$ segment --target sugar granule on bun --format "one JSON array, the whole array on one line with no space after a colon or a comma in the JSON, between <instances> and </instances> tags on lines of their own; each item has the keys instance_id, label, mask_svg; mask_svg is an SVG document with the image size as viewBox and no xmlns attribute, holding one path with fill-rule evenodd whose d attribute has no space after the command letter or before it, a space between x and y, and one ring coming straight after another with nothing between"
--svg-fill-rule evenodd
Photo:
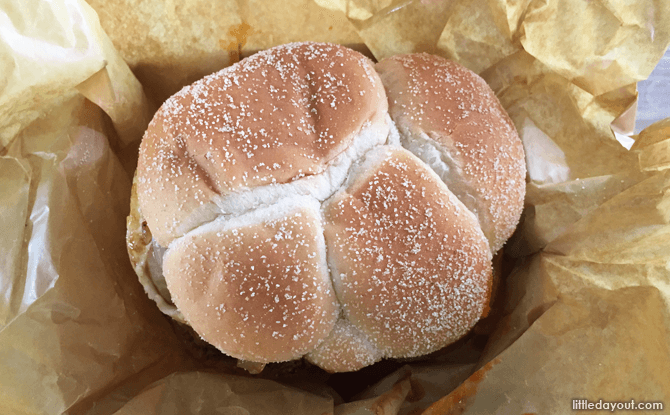
<instances>
[{"instance_id":1,"label":"sugar granule on bun","mask_svg":"<svg viewBox=\"0 0 670 415\"><path fill-rule=\"evenodd\" d=\"M162 246L166 246L174 239L222 214L223 197L248 189L292 182L299 178L321 174L333 159L352 145L356 136L371 128L377 136L385 136L388 128L386 123L387 105L383 87L370 61L362 55L341 46L309 43L284 45L256 54L236 64L186 87L166 101L152 120L141 144L137 173L138 195L141 209L155 237Z\"/></svg>"},{"instance_id":2,"label":"sugar granule on bun","mask_svg":"<svg viewBox=\"0 0 670 415\"><path fill-rule=\"evenodd\" d=\"M154 117L141 144L127 239L132 261L143 285L165 313L192 327L206 341L249 367L304 358L330 372L357 370L385 358L405 358L428 354L457 340L472 328L488 305L492 254L503 244L515 226L523 199L525 170L523 151L510 121L483 80L456 64L422 55L395 57L375 64L355 51L336 45L307 42L284 45L264 51L190 85L166 101Z\"/></svg>"},{"instance_id":3,"label":"sugar granule on bun","mask_svg":"<svg viewBox=\"0 0 670 415\"><path fill-rule=\"evenodd\" d=\"M381 147L370 152L364 165L354 174L355 180L324 205L325 231L334 286L346 316L387 357L414 357L430 353L462 337L479 319L488 300L488 286L491 276L491 251L476 219L431 170L407 150L395 147Z\"/></svg>"},{"instance_id":4,"label":"sugar granule on bun","mask_svg":"<svg viewBox=\"0 0 670 415\"><path fill-rule=\"evenodd\" d=\"M389 101L389 112L399 131L403 146L410 150L432 168L467 207L476 214L484 232L489 240L492 252L497 252L516 229L524 205L526 168L523 146L514 125L491 89L481 77L461 65L438 56L422 53L394 56L375 64L386 89Z\"/></svg>"}]
</instances>

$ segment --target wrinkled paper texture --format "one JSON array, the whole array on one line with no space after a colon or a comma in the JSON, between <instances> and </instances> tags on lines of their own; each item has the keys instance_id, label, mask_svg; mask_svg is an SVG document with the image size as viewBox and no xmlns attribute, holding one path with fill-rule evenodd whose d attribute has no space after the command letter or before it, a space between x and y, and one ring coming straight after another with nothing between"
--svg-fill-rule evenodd
<instances>
[{"instance_id":1,"label":"wrinkled paper texture","mask_svg":"<svg viewBox=\"0 0 670 415\"><path fill-rule=\"evenodd\" d=\"M148 121L148 110L141 87L97 24L96 13L85 4L72 1L27 1L20 3L4 2L0 15L3 89L0 98L0 140L0 227L3 258L0 269L0 412L8 414L33 414L62 413L104 389L157 366L167 373L178 355L168 347L176 338L167 324L134 281L123 247L130 178L112 149L139 139ZM104 88L110 100L85 97L94 86L96 74L105 78ZM163 347L165 354L154 353Z\"/></svg>"},{"instance_id":2,"label":"wrinkled paper texture","mask_svg":"<svg viewBox=\"0 0 670 415\"><path fill-rule=\"evenodd\" d=\"M207 75L257 51L281 44L300 41L325 41L360 47L362 43L354 28L343 13L322 8L311 0L265 1L261 0L225 1L192 0L179 2L175 1L153 0L144 1L130 0L107 1L103 0L88 0L89 4L99 13L101 24L123 58L130 66L153 100L160 103L183 87Z\"/></svg>"},{"instance_id":3,"label":"wrinkled paper texture","mask_svg":"<svg viewBox=\"0 0 670 415\"><path fill-rule=\"evenodd\" d=\"M664 120L640 132L629 152L616 141L613 131L633 132L637 82L647 77L670 43L670 4L658 1L400 0L183 1L25 0L0 2L0 239L6 260L0 263L0 413L53 414L275 413L334 414L563 413L570 411L572 398L670 402L670 191L670 124ZM131 182L139 139L156 107L181 87L255 52L282 43L306 40L340 42L378 59L400 53L429 52L452 58L481 75L493 88L518 129L526 151L528 169L526 207L519 229L506 246L504 262L511 271L504 279L495 313L475 329L475 334L454 347L417 361L382 363L357 375L329 375L316 370L254 379L185 344L183 333L145 296L126 257L124 237ZM347 397L330 386L366 376L377 381Z\"/></svg>"}]
</instances>

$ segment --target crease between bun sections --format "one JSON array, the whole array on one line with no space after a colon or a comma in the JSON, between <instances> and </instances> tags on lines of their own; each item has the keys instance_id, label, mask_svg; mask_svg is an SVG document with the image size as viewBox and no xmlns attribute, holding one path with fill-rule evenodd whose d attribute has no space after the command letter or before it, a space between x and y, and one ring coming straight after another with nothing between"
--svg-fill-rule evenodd
<instances>
[{"instance_id":1,"label":"crease between bun sections","mask_svg":"<svg viewBox=\"0 0 670 415\"><path fill-rule=\"evenodd\" d=\"M172 317L191 326L200 336L226 354L246 362L262 364L303 358L331 372L354 371L385 358L406 358L428 354L458 340L472 328L487 307L492 274L491 259L515 229L522 211L525 188L525 165L522 145L513 124L491 90L480 77L459 65L434 55L420 54L394 56L376 64L359 53L338 45L305 42L279 46L259 53L182 89L162 105L150 124L141 145L129 222L128 244L132 262L147 292ZM152 236L148 240L139 236L147 227Z\"/></svg>"}]
</instances>

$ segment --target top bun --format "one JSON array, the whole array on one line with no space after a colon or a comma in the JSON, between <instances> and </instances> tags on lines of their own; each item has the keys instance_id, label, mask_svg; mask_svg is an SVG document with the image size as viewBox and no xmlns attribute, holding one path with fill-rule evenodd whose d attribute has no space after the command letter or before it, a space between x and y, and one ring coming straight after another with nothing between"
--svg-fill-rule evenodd
<instances>
[{"instance_id":1,"label":"top bun","mask_svg":"<svg viewBox=\"0 0 670 415\"><path fill-rule=\"evenodd\" d=\"M262 363L286 361L303 357L329 371L354 371L386 357L400 358L419 356L437 350L460 338L479 320L489 301L492 250L502 245L519 218L524 188L523 150L510 122L489 88L477 76L455 64L423 54L385 60L375 66L368 58L342 46L316 43L296 43L268 49L187 87L166 101L152 121L141 145L128 236L132 262L149 292L170 315L190 325L205 340L227 354L244 361Z\"/></svg>"},{"instance_id":2,"label":"top bun","mask_svg":"<svg viewBox=\"0 0 670 415\"><path fill-rule=\"evenodd\" d=\"M396 56L383 60L376 65L388 95L390 114L400 132L402 144L429 165L478 219L494 253L498 251L515 230L523 208L526 170L522 143L511 120L490 88L481 77L461 65L434 55L422 53Z\"/></svg>"},{"instance_id":3,"label":"top bun","mask_svg":"<svg viewBox=\"0 0 670 415\"><path fill-rule=\"evenodd\" d=\"M163 246L222 213L222 197L246 189L273 184L287 183L303 177L322 173L333 159L352 145L353 138L367 124L374 122L384 125L387 106L384 90L371 62L363 56L342 46L309 43L279 46L254 55L236 64L184 88L165 102L151 122L141 145L137 173L138 194L141 208L155 238Z\"/></svg>"}]
</instances>

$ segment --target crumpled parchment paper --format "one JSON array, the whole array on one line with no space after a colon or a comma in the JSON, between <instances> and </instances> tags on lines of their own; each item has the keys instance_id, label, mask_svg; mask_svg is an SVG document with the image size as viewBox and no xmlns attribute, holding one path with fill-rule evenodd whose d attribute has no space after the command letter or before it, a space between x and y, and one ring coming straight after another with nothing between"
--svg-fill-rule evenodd
<instances>
[{"instance_id":1,"label":"crumpled parchment paper","mask_svg":"<svg viewBox=\"0 0 670 415\"><path fill-rule=\"evenodd\" d=\"M647 77L670 43L670 3L657 1L577 0L399 0L175 1L24 0L0 2L0 233L4 261L0 261L0 412L15 414L117 414L258 413L335 414L564 413L571 410L572 399L670 402L670 124L663 120L640 133L629 151L616 141L613 131L633 132L637 82ZM184 340L185 336L144 294L129 263L123 239L137 144L156 107L168 96L202 76L272 45L305 39L346 44L378 59L400 53L426 51L454 59L480 74L493 88L515 123L526 149L528 169L526 207L519 229L500 256L502 281L492 312L466 339L436 354L414 361L381 363L355 374L330 375L298 365L293 371L268 371L258 378L233 370Z\"/></svg>"}]
</instances>

